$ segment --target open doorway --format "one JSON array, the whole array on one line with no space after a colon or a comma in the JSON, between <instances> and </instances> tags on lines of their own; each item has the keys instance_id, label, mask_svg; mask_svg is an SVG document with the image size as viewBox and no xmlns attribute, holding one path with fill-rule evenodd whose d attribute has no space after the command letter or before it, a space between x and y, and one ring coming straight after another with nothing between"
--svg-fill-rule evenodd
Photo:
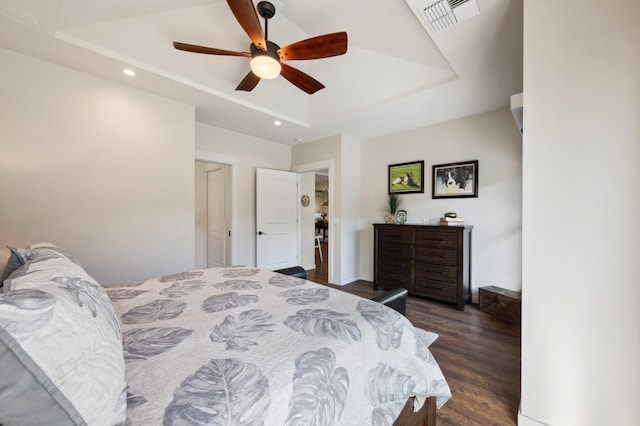
<instances>
[{"instance_id":1,"label":"open doorway","mask_svg":"<svg viewBox=\"0 0 640 426\"><path fill-rule=\"evenodd\" d=\"M314 281L323 283L328 282L328 274L330 258L328 249L330 236L329 221L329 178L328 169L315 171L315 188L314 235L314 251L316 268L313 272L314 276Z\"/></svg>"},{"instance_id":2,"label":"open doorway","mask_svg":"<svg viewBox=\"0 0 640 426\"><path fill-rule=\"evenodd\" d=\"M204 268L230 265L231 260L230 205L230 165L201 161L195 161L195 250L196 268Z\"/></svg>"},{"instance_id":3,"label":"open doorway","mask_svg":"<svg viewBox=\"0 0 640 426\"><path fill-rule=\"evenodd\" d=\"M306 175L312 175L313 184L309 189L309 194L314 193L311 197L314 202L313 210L302 209L309 211L309 221L304 216L301 221L303 226L300 230L300 235L308 235L311 240L315 241L316 226L315 215L320 212L322 220L327 222L326 238L323 238L324 245L323 260L316 269L309 270L306 266L308 279L322 283L332 283L336 282L334 278L335 262L339 252L339 229L331 226L333 219L333 202L335 194L333 190L333 184L334 162L332 158L311 163L300 164L292 166L292 171ZM314 253L318 261L318 249L314 248L315 244L309 244L309 258L304 252L304 248L302 254L305 259L314 259ZM325 198L316 202L316 193L320 199L321 192L315 192L315 174L322 176L318 178L319 184L323 181L322 186L318 186L318 190L325 189L322 194ZM316 271L323 275L315 276Z\"/></svg>"}]
</instances>

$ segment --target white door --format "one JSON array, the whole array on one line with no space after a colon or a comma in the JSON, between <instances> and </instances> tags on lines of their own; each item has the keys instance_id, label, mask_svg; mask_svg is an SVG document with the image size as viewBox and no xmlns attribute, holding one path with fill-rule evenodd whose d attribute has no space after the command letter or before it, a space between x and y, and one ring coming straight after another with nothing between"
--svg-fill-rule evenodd
<instances>
[{"instance_id":1,"label":"white door","mask_svg":"<svg viewBox=\"0 0 640 426\"><path fill-rule=\"evenodd\" d=\"M226 214L225 209L227 196L226 191L225 169L222 165L221 167L207 172L207 257L207 267L211 267L226 266L226 245L227 237Z\"/></svg>"},{"instance_id":2,"label":"white door","mask_svg":"<svg viewBox=\"0 0 640 426\"><path fill-rule=\"evenodd\" d=\"M256 263L257 267L272 270L298 265L298 230L297 219L298 215L297 190L298 177L297 173L258 168L256 176Z\"/></svg>"}]
</instances>

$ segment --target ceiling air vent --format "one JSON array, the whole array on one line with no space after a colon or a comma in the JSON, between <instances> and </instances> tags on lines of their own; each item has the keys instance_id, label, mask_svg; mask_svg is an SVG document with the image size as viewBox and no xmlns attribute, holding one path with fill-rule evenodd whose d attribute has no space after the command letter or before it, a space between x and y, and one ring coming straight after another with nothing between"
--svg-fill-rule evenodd
<instances>
[{"instance_id":1,"label":"ceiling air vent","mask_svg":"<svg viewBox=\"0 0 640 426\"><path fill-rule=\"evenodd\" d=\"M428 5L423 9L425 15L433 30L437 33L451 27L480 13L480 11L476 0L437 0Z\"/></svg>"}]
</instances>

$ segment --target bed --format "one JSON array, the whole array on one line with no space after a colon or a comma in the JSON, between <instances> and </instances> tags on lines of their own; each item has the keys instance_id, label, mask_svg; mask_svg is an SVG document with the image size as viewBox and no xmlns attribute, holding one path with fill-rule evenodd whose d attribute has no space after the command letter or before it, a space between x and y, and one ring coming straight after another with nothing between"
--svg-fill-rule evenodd
<instances>
[{"instance_id":1,"label":"bed","mask_svg":"<svg viewBox=\"0 0 640 426\"><path fill-rule=\"evenodd\" d=\"M452 394L428 347L438 336L413 327L404 316L384 305L296 277L250 267L215 268L190 271L122 285L101 288L67 252L51 244L38 244L22 250L23 263L5 280L0 299L0 369L13 372L0 378L0 424L8 426L15 424L163 425L392 425L401 416L412 417L411 410L431 413L416 424L433 424L435 407L441 407Z\"/></svg>"}]
</instances>

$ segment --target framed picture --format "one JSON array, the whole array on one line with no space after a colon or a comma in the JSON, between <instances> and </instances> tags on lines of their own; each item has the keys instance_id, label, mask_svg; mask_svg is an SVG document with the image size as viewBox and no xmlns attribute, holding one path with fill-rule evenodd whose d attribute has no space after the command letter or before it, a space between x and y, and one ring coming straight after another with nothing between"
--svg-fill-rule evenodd
<instances>
[{"instance_id":1,"label":"framed picture","mask_svg":"<svg viewBox=\"0 0 640 426\"><path fill-rule=\"evenodd\" d=\"M389 194L394 193L424 193L424 161L415 161L417 162L412 162L389 165L388 168L388 188Z\"/></svg>"},{"instance_id":2,"label":"framed picture","mask_svg":"<svg viewBox=\"0 0 640 426\"><path fill-rule=\"evenodd\" d=\"M406 210L398 210L396 213L395 218L398 223L402 224L406 223L407 219L407 214Z\"/></svg>"},{"instance_id":3,"label":"framed picture","mask_svg":"<svg viewBox=\"0 0 640 426\"><path fill-rule=\"evenodd\" d=\"M478 160L463 162L433 165L432 182L432 198L478 197Z\"/></svg>"}]
</instances>

